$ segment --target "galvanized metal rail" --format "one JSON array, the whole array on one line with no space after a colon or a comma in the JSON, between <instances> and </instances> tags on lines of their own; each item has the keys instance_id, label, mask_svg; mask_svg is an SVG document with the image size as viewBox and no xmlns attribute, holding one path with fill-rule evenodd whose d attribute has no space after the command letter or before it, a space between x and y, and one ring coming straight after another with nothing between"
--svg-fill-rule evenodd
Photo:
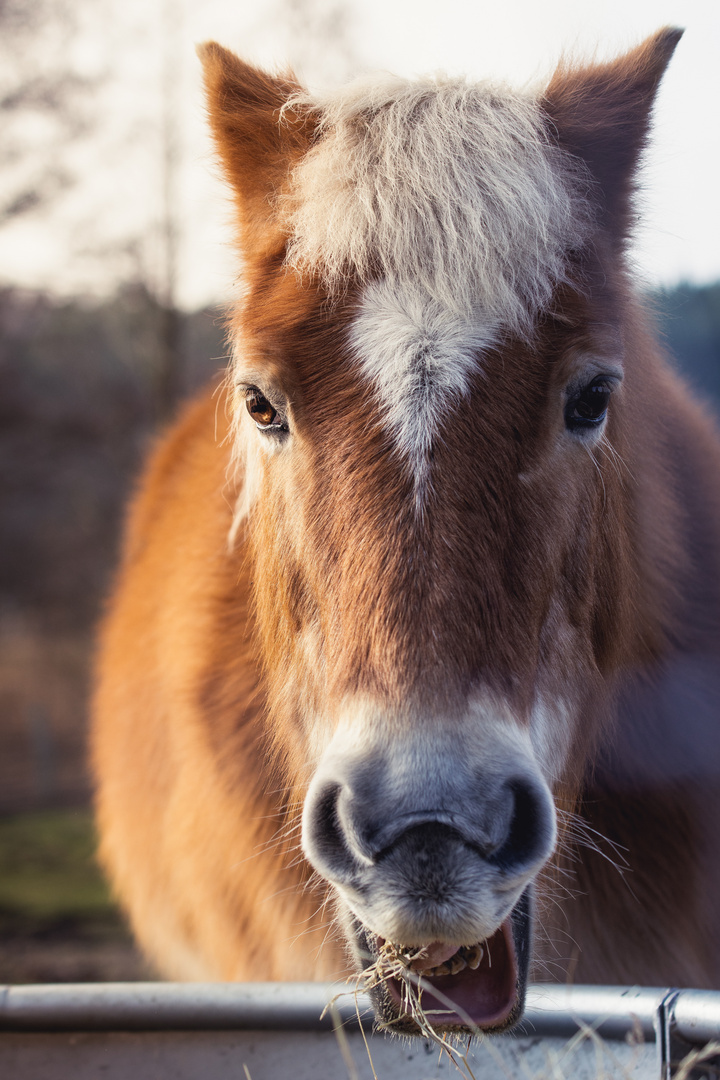
<instances>
[{"instance_id":1,"label":"galvanized metal rail","mask_svg":"<svg viewBox=\"0 0 720 1080\"><path fill-rule=\"evenodd\" d=\"M42 1040L54 1033L82 1033L106 1036L104 1044L131 1036L111 1033L160 1033L167 1042L174 1032L186 1040L191 1033L320 1033L333 1027L333 1019L326 1009L328 1002L335 1000L335 1024L340 1021L351 1038L362 1016L367 1032L371 1027L371 1011L367 998L351 996L346 985L307 983L205 984L138 983L134 984L77 984L0 987L0 1047L31 1033ZM529 988L525 1018L514 1034L517 1047L526 1046L544 1039L570 1039L582 1030L591 1030L616 1045L629 1038L645 1045L646 1055L655 1044L654 1066L650 1058L650 1071L635 1074L669 1080L673 1055L677 1058L677 1047L698 1047L714 1040L720 1042L720 992L658 988L627 988L536 984ZM506 1046L514 1040L500 1040Z\"/></svg>"},{"instance_id":2,"label":"galvanized metal rail","mask_svg":"<svg viewBox=\"0 0 720 1080\"><path fill-rule=\"evenodd\" d=\"M327 1030L334 1026L325 1006L334 998L343 1024L351 1026L358 1024L358 1014L368 1019L372 1015L368 999L360 994L356 1003L346 984L295 983L218 984L214 983L110 983L106 984L0 985L0 1031L99 1031L214 1030ZM662 1020L686 1041L697 1046L720 1038L720 992L713 991L537 984L529 987L525 1017L517 1033L569 1037L576 1033L580 1022L591 1026L607 1040L623 1039L634 1030L647 1041L656 1041L660 1010L668 1013Z\"/></svg>"}]
</instances>

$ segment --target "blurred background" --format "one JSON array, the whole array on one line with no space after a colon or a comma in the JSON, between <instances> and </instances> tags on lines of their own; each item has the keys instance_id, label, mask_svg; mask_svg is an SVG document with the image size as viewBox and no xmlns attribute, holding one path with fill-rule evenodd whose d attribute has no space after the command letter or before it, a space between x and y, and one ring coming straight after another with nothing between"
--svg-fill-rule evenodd
<instances>
[{"instance_id":1,"label":"blurred background","mask_svg":"<svg viewBox=\"0 0 720 1080\"><path fill-rule=\"evenodd\" d=\"M543 0L506 0L504 5L448 0L259 0L251 6L208 0L0 0L0 983L149 978L95 865L85 742L93 636L116 559L123 506L147 448L182 400L208 380L220 381L226 357L222 315L236 285L237 271L228 241L229 208L206 135L195 43L213 37L249 59L277 70L290 66L315 89L373 68L405 75L437 70L528 85L547 77L562 54L613 56L668 22L688 28L659 96L654 144L647 157L635 258L638 287L646 293L678 365L716 412L720 409L720 204L716 190L720 164L720 8L714 0Z\"/></svg>"}]
</instances>

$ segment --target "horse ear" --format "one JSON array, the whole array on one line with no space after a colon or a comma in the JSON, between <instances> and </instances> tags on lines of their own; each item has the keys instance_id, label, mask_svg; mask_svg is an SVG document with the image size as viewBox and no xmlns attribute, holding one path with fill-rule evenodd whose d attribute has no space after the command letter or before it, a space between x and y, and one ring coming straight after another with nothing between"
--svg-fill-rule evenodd
<instances>
[{"instance_id":1,"label":"horse ear","mask_svg":"<svg viewBox=\"0 0 720 1080\"><path fill-rule=\"evenodd\" d=\"M245 257L274 252L285 240L274 204L273 197L283 186L294 163L308 148L311 136L306 119L289 110L282 111L288 99L301 88L293 79L271 76L248 64L214 42L208 42L197 49L203 68L210 126L225 174L233 189L240 222L240 245Z\"/></svg>"},{"instance_id":2,"label":"horse ear","mask_svg":"<svg viewBox=\"0 0 720 1080\"><path fill-rule=\"evenodd\" d=\"M637 167L649 133L652 106L662 77L683 31L672 28L664 28L625 55L614 61L573 69L563 63L558 67L546 91L542 104L552 120L561 146L584 161L598 185L606 223L621 236L626 236L630 226L631 199Z\"/></svg>"}]
</instances>

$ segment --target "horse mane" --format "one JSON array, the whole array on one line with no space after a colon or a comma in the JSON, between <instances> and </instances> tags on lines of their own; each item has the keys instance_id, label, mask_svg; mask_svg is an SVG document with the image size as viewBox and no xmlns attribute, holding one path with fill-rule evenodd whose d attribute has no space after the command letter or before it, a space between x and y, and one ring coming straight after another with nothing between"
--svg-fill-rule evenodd
<instances>
[{"instance_id":1,"label":"horse mane","mask_svg":"<svg viewBox=\"0 0 720 1080\"><path fill-rule=\"evenodd\" d=\"M389 76L381 80L360 80L320 98L301 91L289 98L285 116L315 115L316 141L296 166L280 202L290 236L287 263L297 270L315 272L332 292L341 291L350 278L363 283L376 279L412 281L427 297L459 315L483 320L527 337L539 311L547 307L555 287L568 278L568 254L584 246L593 218L587 194L590 182L581 164L554 143L547 116L533 97L490 83L471 84L457 78L426 77L413 82Z\"/></svg>"}]
</instances>

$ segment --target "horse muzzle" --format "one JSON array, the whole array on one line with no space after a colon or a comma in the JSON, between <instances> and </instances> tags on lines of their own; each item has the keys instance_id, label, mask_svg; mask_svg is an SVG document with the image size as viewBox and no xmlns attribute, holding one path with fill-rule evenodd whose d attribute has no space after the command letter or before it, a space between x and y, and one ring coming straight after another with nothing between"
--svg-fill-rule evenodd
<instances>
[{"instance_id":1,"label":"horse muzzle","mask_svg":"<svg viewBox=\"0 0 720 1080\"><path fill-rule=\"evenodd\" d=\"M419 994L433 1027L446 1030L503 1030L520 1019L529 956L531 883L553 850L556 834L553 799L522 732L499 727L469 741L457 729L428 743L413 733L393 743L384 738L373 748L365 739L362 753L348 751L347 737L334 739L322 759L306 798L303 820L303 848L311 864L334 887L345 915L346 931L359 966L368 969L379 1020L402 1031L418 1030L410 1006Z\"/></svg>"}]
</instances>

